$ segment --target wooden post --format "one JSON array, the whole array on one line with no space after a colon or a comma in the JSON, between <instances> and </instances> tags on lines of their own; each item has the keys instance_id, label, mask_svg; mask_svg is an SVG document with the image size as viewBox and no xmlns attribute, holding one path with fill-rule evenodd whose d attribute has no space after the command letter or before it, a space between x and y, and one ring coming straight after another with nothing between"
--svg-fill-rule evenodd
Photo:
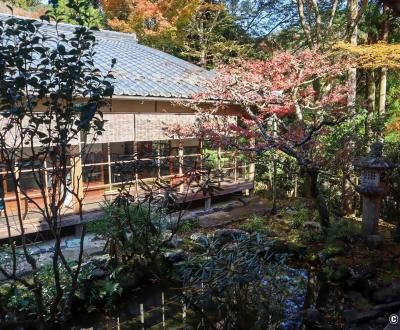
<instances>
[{"instance_id":1,"label":"wooden post","mask_svg":"<svg viewBox=\"0 0 400 330\"><path fill-rule=\"evenodd\" d=\"M160 182L161 180L161 144L159 141L157 149L157 182ZM158 189L158 193L161 193L161 190L159 186Z\"/></svg>"},{"instance_id":2,"label":"wooden post","mask_svg":"<svg viewBox=\"0 0 400 330\"><path fill-rule=\"evenodd\" d=\"M204 209L206 211L210 210L211 206L211 197L207 197L205 200Z\"/></svg>"},{"instance_id":3,"label":"wooden post","mask_svg":"<svg viewBox=\"0 0 400 330\"><path fill-rule=\"evenodd\" d=\"M135 198L138 199L139 195L139 176L137 170L135 170ZM134 159L137 160L139 159L139 156L137 150L138 150L137 146L137 142L135 140L134 145Z\"/></svg>"},{"instance_id":4,"label":"wooden post","mask_svg":"<svg viewBox=\"0 0 400 330\"><path fill-rule=\"evenodd\" d=\"M237 154L236 149L233 154L234 166L234 182L236 185L237 181Z\"/></svg>"},{"instance_id":5,"label":"wooden post","mask_svg":"<svg viewBox=\"0 0 400 330\"><path fill-rule=\"evenodd\" d=\"M144 314L144 308L143 304L140 304L140 315L142 328L143 330L145 329Z\"/></svg>"},{"instance_id":6,"label":"wooden post","mask_svg":"<svg viewBox=\"0 0 400 330\"><path fill-rule=\"evenodd\" d=\"M48 175L47 162L48 161L44 160L44 172L45 188L45 193L46 203L49 203L49 188Z\"/></svg>"},{"instance_id":7,"label":"wooden post","mask_svg":"<svg viewBox=\"0 0 400 330\"><path fill-rule=\"evenodd\" d=\"M187 309L186 304L183 298L182 301L182 315L183 329L186 329L186 317Z\"/></svg>"},{"instance_id":8,"label":"wooden post","mask_svg":"<svg viewBox=\"0 0 400 330\"><path fill-rule=\"evenodd\" d=\"M109 185L109 192L113 191L112 190L112 177L111 160L111 147L109 141L107 144L107 161L108 167Z\"/></svg>"},{"instance_id":9,"label":"wooden post","mask_svg":"<svg viewBox=\"0 0 400 330\"><path fill-rule=\"evenodd\" d=\"M248 167L249 167L248 174L248 181L252 181L254 185L255 173L255 152L252 152L250 156L250 161L251 161ZM253 148L255 147L255 137L252 137L250 141L250 147ZM254 192L254 188L250 189L249 188L248 194L250 197L253 196Z\"/></svg>"},{"instance_id":10,"label":"wooden post","mask_svg":"<svg viewBox=\"0 0 400 330\"><path fill-rule=\"evenodd\" d=\"M158 143L157 152L157 180L160 180L161 176L161 143Z\"/></svg>"},{"instance_id":11,"label":"wooden post","mask_svg":"<svg viewBox=\"0 0 400 330\"><path fill-rule=\"evenodd\" d=\"M199 139L200 156L199 164L201 172L202 170L203 172L203 166L204 166L203 162L204 154L204 143L203 139ZM204 182L203 181L203 175L200 175L200 183Z\"/></svg>"},{"instance_id":12,"label":"wooden post","mask_svg":"<svg viewBox=\"0 0 400 330\"><path fill-rule=\"evenodd\" d=\"M161 296L162 308L162 324L164 330L166 326L165 319L165 302L164 291L163 291Z\"/></svg>"},{"instance_id":13,"label":"wooden post","mask_svg":"<svg viewBox=\"0 0 400 330\"><path fill-rule=\"evenodd\" d=\"M184 185L181 183L184 182L183 173L184 173L183 164L184 157L183 152L183 145L182 141L179 141L179 149L178 153L179 167L179 180L181 184L180 184L179 188L179 192L183 193L184 189Z\"/></svg>"},{"instance_id":14,"label":"wooden post","mask_svg":"<svg viewBox=\"0 0 400 330\"><path fill-rule=\"evenodd\" d=\"M218 184L219 188L221 186L222 176L222 170L221 161L222 153L221 144L218 145L217 154L217 164L219 176L220 176L218 180Z\"/></svg>"}]
</instances>

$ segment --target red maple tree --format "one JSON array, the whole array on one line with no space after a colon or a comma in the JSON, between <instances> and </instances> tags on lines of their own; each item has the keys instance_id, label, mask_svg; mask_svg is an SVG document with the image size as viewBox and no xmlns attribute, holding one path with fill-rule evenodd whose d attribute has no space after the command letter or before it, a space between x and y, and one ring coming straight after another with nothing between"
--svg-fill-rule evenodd
<instances>
[{"instance_id":1,"label":"red maple tree","mask_svg":"<svg viewBox=\"0 0 400 330\"><path fill-rule=\"evenodd\" d=\"M336 59L317 50L308 50L295 53L283 52L265 61L240 61L233 64L219 67L214 78L208 85L205 93L199 94L191 104L205 119L212 115L221 113L234 103L242 108L246 115L240 116L237 124L231 123L217 127L206 123L208 119L196 127L198 134L210 136L243 151L253 151L260 152L272 149L277 150L295 159L304 172L309 178L311 195L316 199L322 225L327 225L329 221L329 214L325 201L318 184L318 176L324 161L321 150L323 146L319 139L352 115L353 110L347 106L348 89L344 75L348 66L345 59ZM211 98L216 100L215 106L203 106ZM249 137L255 139L255 144L239 143L237 141L249 141Z\"/></svg>"}]
</instances>

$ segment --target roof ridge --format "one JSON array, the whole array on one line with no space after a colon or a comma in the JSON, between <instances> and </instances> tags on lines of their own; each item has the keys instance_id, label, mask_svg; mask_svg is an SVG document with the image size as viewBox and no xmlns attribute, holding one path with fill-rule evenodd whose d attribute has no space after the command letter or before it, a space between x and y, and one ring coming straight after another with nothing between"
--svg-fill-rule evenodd
<instances>
[{"instance_id":1,"label":"roof ridge","mask_svg":"<svg viewBox=\"0 0 400 330\"><path fill-rule=\"evenodd\" d=\"M6 13L1 13L0 11L0 15L3 16L13 17L19 19L36 21L42 23L43 25L50 26L55 26L56 24L62 28L71 29L71 33L74 28L81 26L79 25L69 23L61 22L58 23L53 21L44 21L40 19L36 18L27 17L18 15L14 15ZM138 42L137 35L134 33L129 33L110 30L102 29L89 29L95 34L102 33L102 36L107 37L122 37L128 39L132 41Z\"/></svg>"},{"instance_id":2,"label":"roof ridge","mask_svg":"<svg viewBox=\"0 0 400 330\"><path fill-rule=\"evenodd\" d=\"M109 63L112 58L117 58L114 96L150 97L184 99L191 98L197 93L204 92L207 81L213 77L214 72L157 49L138 43L135 35L120 32L105 30L92 30L97 42L94 60L98 68L105 73L109 68ZM54 35L56 22L47 22L38 19L0 13L0 21L13 17L17 19L26 20L40 23L43 33ZM58 22L59 32L68 35L73 33L77 25Z\"/></svg>"}]
</instances>

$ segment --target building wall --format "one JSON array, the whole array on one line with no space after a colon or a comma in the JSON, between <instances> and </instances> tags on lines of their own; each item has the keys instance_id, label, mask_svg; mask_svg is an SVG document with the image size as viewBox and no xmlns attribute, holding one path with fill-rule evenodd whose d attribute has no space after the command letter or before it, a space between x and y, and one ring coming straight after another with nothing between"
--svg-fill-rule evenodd
<instances>
[{"instance_id":1,"label":"building wall","mask_svg":"<svg viewBox=\"0 0 400 330\"><path fill-rule=\"evenodd\" d=\"M111 107L102 109L111 124L104 133L91 148L90 152L92 157L78 162L79 169L73 171L72 175L83 175L84 190L80 184L81 194L89 197L91 203L102 201L106 193L110 193L118 188L118 181L115 181L114 166L120 157L133 157L134 152L141 148L146 147L146 143L154 150L159 143L168 144L169 154L158 157L160 161L164 161L164 170L158 170L158 175L176 185L185 170L183 163L192 162L196 159L200 159L204 150L199 147L204 144L199 139L193 138L180 141L169 138L160 131L160 123L169 123L174 122L185 123L184 118L189 123L190 114L195 115L194 111L184 106L167 101L152 100L122 99L116 98L112 100ZM232 184L253 181L254 175L254 166L246 160L246 164L242 164L238 154L219 149L215 150L218 160L217 168L225 173L226 181ZM229 106L218 114L223 115L236 116L241 114L240 108L236 106ZM31 174L26 173L27 187L32 195L37 193ZM3 185L5 189L5 196L9 204L12 205L13 196L12 189L7 188L7 180L3 180ZM152 170L141 177L141 174L136 174L136 178L157 179L157 170ZM141 118L141 131L135 132L136 118ZM150 156L142 156L146 162L150 162L150 158L156 159L156 155ZM48 174L51 170L48 165L44 165ZM83 179L73 178L72 183ZM122 115L130 112L130 116ZM198 146L198 151L192 151ZM154 172L154 176L149 174Z\"/></svg>"}]
</instances>

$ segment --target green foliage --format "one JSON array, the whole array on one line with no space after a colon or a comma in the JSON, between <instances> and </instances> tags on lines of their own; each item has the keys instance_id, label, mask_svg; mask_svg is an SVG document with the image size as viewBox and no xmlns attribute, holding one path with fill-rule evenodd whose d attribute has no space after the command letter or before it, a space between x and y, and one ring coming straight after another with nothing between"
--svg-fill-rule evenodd
<instances>
[{"instance_id":1,"label":"green foliage","mask_svg":"<svg viewBox=\"0 0 400 330\"><path fill-rule=\"evenodd\" d=\"M110 72L105 73L96 67L93 57L95 53L96 39L92 32L84 27L74 27L68 36L56 32L57 25L50 25L43 29L42 22L11 17L0 22L0 121L0 157L5 164L15 164L21 160L16 160L16 155L21 155L30 149L30 159L34 160L27 167L29 172L38 174L35 160L45 160L52 163L52 177L50 190L42 182L38 185L44 199L35 204L35 210L51 228L59 227L65 198L67 193L67 181L71 174L71 148L81 134L93 133L95 137L102 132L104 123L100 109L108 103L107 98L113 94L113 77ZM42 323L48 318L51 324L56 321L57 313L69 310L76 287L75 282L80 275L80 267L65 269L58 262L65 256L58 248L60 231L56 230L52 232L54 243L54 263L50 270L45 267L26 282L20 278L11 282L23 283L26 289L34 295L34 303L30 306L37 309L37 315ZM21 257L29 270L40 269L40 263L37 257L26 251ZM9 141L9 134L19 129L18 138L13 135L10 143L3 141ZM13 258L9 258L8 268L3 272L12 269ZM21 187L21 181L14 180L15 187ZM42 180L44 173L36 176L37 182ZM30 198L26 192L20 194L17 200L23 195ZM19 261L19 254L15 252L14 257ZM89 147L83 142L81 148ZM111 69L115 61L109 63ZM44 21L50 18L43 16ZM46 31L54 29L52 33ZM47 205L45 209L41 204ZM51 190L50 196L46 195Z\"/></svg>"},{"instance_id":2,"label":"green foliage","mask_svg":"<svg viewBox=\"0 0 400 330\"><path fill-rule=\"evenodd\" d=\"M100 219L88 225L88 230L106 239L110 255L117 259L127 260L137 256L143 255L151 258L158 253L165 240L164 235L167 223L164 209L157 209L146 203L134 203L126 202L125 197L120 197L112 203L106 202L103 206L103 214Z\"/></svg>"},{"instance_id":3,"label":"green foliage","mask_svg":"<svg viewBox=\"0 0 400 330\"><path fill-rule=\"evenodd\" d=\"M322 242L325 238L324 234L319 230L318 230L311 228L307 228L302 230L299 232L299 238L302 243L307 244L311 244L315 243Z\"/></svg>"},{"instance_id":4,"label":"green foliage","mask_svg":"<svg viewBox=\"0 0 400 330\"><path fill-rule=\"evenodd\" d=\"M273 174L273 161L276 160L277 170L276 182L277 188L277 198L287 198L288 194L291 194L295 188L298 169L296 161L292 158L285 155L285 154L273 151L265 151L257 155L255 162L256 167L255 176L256 182L260 182L264 185L267 197L272 198ZM301 180L298 180L297 185L301 186Z\"/></svg>"},{"instance_id":5,"label":"green foliage","mask_svg":"<svg viewBox=\"0 0 400 330\"><path fill-rule=\"evenodd\" d=\"M323 271L328 280L329 280L336 283L344 280L349 277L349 273L348 268L337 260L333 259L328 259L327 264L323 269Z\"/></svg>"},{"instance_id":6,"label":"green foliage","mask_svg":"<svg viewBox=\"0 0 400 330\"><path fill-rule=\"evenodd\" d=\"M298 229L302 227L304 223L308 221L312 221L318 218L318 215L316 211L313 211L300 206L299 207L295 209L291 208L283 208L278 211L278 216L288 222L288 226L292 229Z\"/></svg>"},{"instance_id":7,"label":"green foliage","mask_svg":"<svg viewBox=\"0 0 400 330\"><path fill-rule=\"evenodd\" d=\"M383 218L388 221L394 223L397 221L396 225L400 226L399 213L400 215L400 142L394 142L390 143L385 143L385 155L393 164L398 166L389 174L389 195L383 199L382 214Z\"/></svg>"},{"instance_id":8,"label":"green foliage","mask_svg":"<svg viewBox=\"0 0 400 330\"><path fill-rule=\"evenodd\" d=\"M289 227L291 228L295 228L297 229L301 227L306 221L310 220L309 215L309 210L308 210L304 208L299 208L296 213L290 214L288 218L289 218Z\"/></svg>"},{"instance_id":9,"label":"green foliage","mask_svg":"<svg viewBox=\"0 0 400 330\"><path fill-rule=\"evenodd\" d=\"M252 40L245 30L241 28L233 16L222 6L210 10L211 6L205 6L196 12L196 14L189 26L180 55L188 60L206 67L212 68L221 63L227 63L236 58L249 58L254 56L255 52L251 42Z\"/></svg>"},{"instance_id":10,"label":"green foliage","mask_svg":"<svg viewBox=\"0 0 400 330\"><path fill-rule=\"evenodd\" d=\"M9 314L20 313L25 313L36 312L35 306L35 302L33 294L28 290L24 287L20 285L14 285L8 289L2 298L6 301L6 307Z\"/></svg>"},{"instance_id":11,"label":"green foliage","mask_svg":"<svg viewBox=\"0 0 400 330\"><path fill-rule=\"evenodd\" d=\"M185 233L190 232L198 228L199 224L199 218L195 218L193 219L182 221L182 222L179 227L178 230L179 233Z\"/></svg>"},{"instance_id":12,"label":"green foliage","mask_svg":"<svg viewBox=\"0 0 400 330\"><path fill-rule=\"evenodd\" d=\"M26 9L29 9L33 7L36 7L42 4L42 1L40 0L11 0L9 1L5 1L10 5L14 7Z\"/></svg>"},{"instance_id":13,"label":"green foliage","mask_svg":"<svg viewBox=\"0 0 400 330\"><path fill-rule=\"evenodd\" d=\"M32 291L19 284L9 286L4 298L6 300L7 314L22 313L26 314L39 312L37 308L35 297ZM37 274L41 280L44 304L48 310L45 317L50 317L50 310L53 300L57 293L54 271L53 267L49 265L42 266ZM71 292L71 281L70 276L63 264L59 263L58 267L60 280L58 280L64 292L64 296L68 296ZM93 269L93 265L89 264L83 268L78 277L78 292L81 288L82 283L90 278L90 275ZM69 267L76 267L76 262L70 262ZM63 306L61 305L57 308L58 313L62 311Z\"/></svg>"},{"instance_id":14,"label":"green foliage","mask_svg":"<svg viewBox=\"0 0 400 330\"><path fill-rule=\"evenodd\" d=\"M90 287L88 294L84 297L85 301L85 307L88 312L91 312L95 310L100 306L108 312L114 311L116 307L116 299L122 294L123 290L120 283L116 279L110 278L94 282Z\"/></svg>"},{"instance_id":15,"label":"green foliage","mask_svg":"<svg viewBox=\"0 0 400 330\"><path fill-rule=\"evenodd\" d=\"M327 238L328 243L333 243L336 241L341 241L347 243L353 242L359 234L360 230L360 225L349 219L342 218L338 218L333 221L328 229Z\"/></svg>"},{"instance_id":16,"label":"green foliage","mask_svg":"<svg viewBox=\"0 0 400 330\"><path fill-rule=\"evenodd\" d=\"M251 233L260 233L268 235L271 234L271 230L268 226L268 224L265 217L254 215L248 219L245 223L240 226L240 229L247 231Z\"/></svg>"},{"instance_id":17,"label":"green foliage","mask_svg":"<svg viewBox=\"0 0 400 330\"><path fill-rule=\"evenodd\" d=\"M217 320L220 315L226 315L224 329L239 329L245 326L255 329L264 329L279 321L282 312L280 303L288 292L285 289L285 276L281 277L283 266L279 263L271 263L267 261L270 256L268 251L269 247L268 242L261 240L259 235L253 235L250 239L245 238L236 240L234 248L221 245L218 240L213 242L209 250L202 254L196 254L190 257L180 265L181 274L185 289L185 296L188 302L199 308L204 308L211 323ZM207 309L207 306L214 306L212 310Z\"/></svg>"},{"instance_id":18,"label":"green foliage","mask_svg":"<svg viewBox=\"0 0 400 330\"><path fill-rule=\"evenodd\" d=\"M90 0L57 0L53 7L52 13L56 18L58 20L67 23L76 24L84 26L91 28L99 28L103 27L104 19L99 9L93 5L94 2Z\"/></svg>"}]
</instances>

